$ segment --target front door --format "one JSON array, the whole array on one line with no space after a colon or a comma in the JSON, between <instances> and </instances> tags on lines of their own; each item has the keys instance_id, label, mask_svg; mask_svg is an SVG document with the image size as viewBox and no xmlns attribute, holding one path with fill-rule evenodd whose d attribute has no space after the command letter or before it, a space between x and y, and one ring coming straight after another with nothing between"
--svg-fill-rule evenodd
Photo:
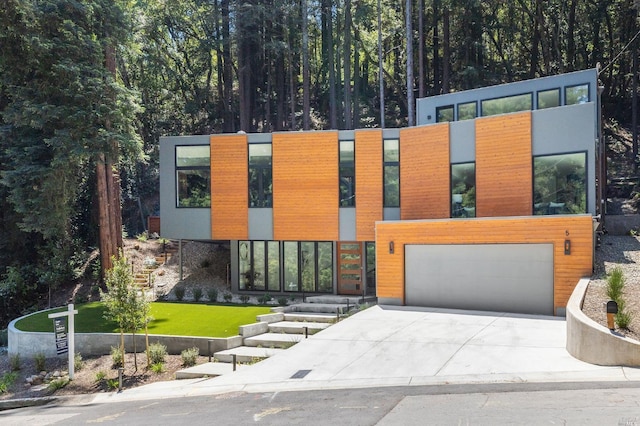
<instances>
[{"instance_id":1,"label":"front door","mask_svg":"<svg viewBox=\"0 0 640 426\"><path fill-rule=\"evenodd\" d=\"M363 295L362 280L362 243L358 242L338 242L338 248L337 252L338 260L338 294L343 295Z\"/></svg>"}]
</instances>

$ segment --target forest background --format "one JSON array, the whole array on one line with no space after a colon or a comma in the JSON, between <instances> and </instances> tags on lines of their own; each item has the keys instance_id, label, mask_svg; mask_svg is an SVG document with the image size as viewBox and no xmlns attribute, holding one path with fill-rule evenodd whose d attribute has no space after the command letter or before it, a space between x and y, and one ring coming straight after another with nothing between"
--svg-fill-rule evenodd
<instances>
[{"instance_id":1,"label":"forest background","mask_svg":"<svg viewBox=\"0 0 640 426\"><path fill-rule=\"evenodd\" d=\"M158 213L158 140L161 135L175 135L406 126L414 124L415 98L597 67L601 70L603 112L611 128L631 128L634 81L637 77L639 0L487 0L0 0L0 297L0 327L18 315L45 305L49 294L63 284L100 270L100 259L90 256L101 240L101 171L112 172L122 201L122 230L132 236L144 231L146 216Z\"/></svg>"}]
</instances>

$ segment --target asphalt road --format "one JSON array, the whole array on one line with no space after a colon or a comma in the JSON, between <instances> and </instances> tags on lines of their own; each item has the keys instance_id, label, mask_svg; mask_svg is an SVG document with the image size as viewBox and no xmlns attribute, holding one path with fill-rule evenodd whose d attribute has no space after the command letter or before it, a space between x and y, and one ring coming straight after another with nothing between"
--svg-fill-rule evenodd
<instances>
[{"instance_id":1,"label":"asphalt road","mask_svg":"<svg viewBox=\"0 0 640 426\"><path fill-rule=\"evenodd\" d=\"M228 425L487 425L544 425L565 424L588 425L640 425L640 383L628 382L585 382L581 383L542 383L451 385L412 387L391 387L312 391L252 393L237 392L217 395L154 400L92 404L87 397L63 400L43 406L18 409L0 412L0 426L18 426L106 424L129 425L194 425L205 424Z\"/></svg>"}]
</instances>

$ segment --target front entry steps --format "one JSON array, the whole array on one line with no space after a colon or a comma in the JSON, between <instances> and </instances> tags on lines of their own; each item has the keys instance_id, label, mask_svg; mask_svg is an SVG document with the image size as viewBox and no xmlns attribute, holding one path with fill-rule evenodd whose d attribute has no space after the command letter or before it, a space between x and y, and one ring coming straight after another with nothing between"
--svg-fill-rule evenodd
<instances>
[{"instance_id":1,"label":"front entry steps","mask_svg":"<svg viewBox=\"0 0 640 426\"><path fill-rule=\"evenodd\" d=\"M376 304L376 297L323 295L306 297L304 302L285 307L279 307L273 308L271 313L258 316L256 323L239 326L239 334L243 339L243 345L214 353L213 358L218 362L202 364L202 367L187 369L184 374L176 374L176 378L214 377L234 371L232 365L234 358L238 369L243 364L254 363L277 354L314 334L327 328L342 317L364 305Z\"/></svg>"}]
</instances>

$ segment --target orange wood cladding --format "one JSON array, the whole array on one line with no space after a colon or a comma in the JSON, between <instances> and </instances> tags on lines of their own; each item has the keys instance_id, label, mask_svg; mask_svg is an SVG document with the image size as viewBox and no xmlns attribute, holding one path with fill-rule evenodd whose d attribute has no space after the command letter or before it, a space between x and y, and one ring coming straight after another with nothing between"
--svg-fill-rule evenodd
<instances>
[{"instance_id":1,"label":"orange wood cladding","mask_svg":"<svg viewBox=\"0 0 640 426\"><path fill-rule=\"evenodd\" d=\"M476 119L476 217L513 216L523 216L532 214L532 154L531 131L531 112L490 117Z\"/></svg>"},{"instance_id":2,"label":"orange wood cladding","mask_svg":"<svg viewBox=\"0 0 640 426\"><path fill-rule=\"evenodd\" d=\"M212 239L227 239L236 240L248 238L248 148L246 135L217 135L210 138L211 154L211 209Z\"/></svg>"},{"instance_id":3,"label":"orange wood cladding","mask_svg":"<svg viewBox=\"0 0 640 426\"><path fill-rule=\"evenodd\" d=\"M274 240L315 241L335 241L339 239L338 132L292 132L290 133L274 133L272 139L273 161L273 206Z\"/></svg>"},{"instance_id":4,"label":"orange wood cladding","mask_svg":"<svg viewBox=\"0 0 640 426\"><path fill-rule=\"evenodd\" d=\"M355 136L356 210L356 240L361 241L373 241L375 237L375 222L383 219L383 192L382 147L382 130L369 130L367 131L356 131Z\"/></svg>"},{"instance_id":5,"label":"orange wood cladding","mask_svg":"<svg viewBox=\"0 0 640 426\"><path fill-rule=\"evenodd\" d=\"M409 244L465 244L550 243L554 244L554 308L566 307L567 302L579 279L591 275L593 259L593 242L592 217L588 215L576 216L545 216L509 218L491 218L395 222L377 222L376 228L377 297L399 299L404 305L405 301L404 278L405 274L404 255L404 245ZM564 239L571 240L571 255L564 255ZM392 240L394 245L394 254L389 254L389 244Z\"/></svg>"},{"instance_id":6,"label":"orange wood cladding","mask_svg":"<svg viewBox=\"0 0 640 426\"><path fill-rule=\"evenodd\" d=\"M437 125L400 129L400 186L401 220L450 218L450 164L449 123L442 123Z\"/></svg>"}]
</instances>

